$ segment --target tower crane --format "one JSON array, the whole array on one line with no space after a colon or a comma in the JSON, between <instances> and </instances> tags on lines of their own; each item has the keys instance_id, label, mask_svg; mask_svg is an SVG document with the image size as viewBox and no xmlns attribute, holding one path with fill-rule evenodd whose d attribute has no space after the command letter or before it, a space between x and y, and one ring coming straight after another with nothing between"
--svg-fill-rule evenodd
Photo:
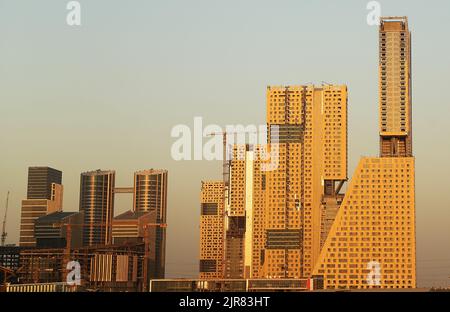
<instances>
[{"instance_id":1,"label":"tower crane","mask_svg":"<svg viewBox=\"0 0 450 312\"><path fill-rule=\"evenodd\" d=\"M218 136L222 136L223 140L223 179L224 185L223 196L224 210L223 215L224 219L223 228L223 240L226 240L228 224L230 221L228 217L228 211L230 203L230 197L229 193L230 183L230 177L231 160L227 160L227 141L228 135L234 135L243 133L250 134L257 134L259 131L225 131L221 132L213 132L206 134L207 137ZM227 246L224 246L224 250L222 254L222 260L224 264L226 260L226 250ZM225 276L225 269L226 271L225 264L223 267L223 273Z\"/></svg>"},{"instance_id":2,"label":"tower crane","mask_svg":"<svg viewBox=\"0 0 450 312\"><path fill-rule=\"evenodd\" d=\"M6 226L7 214L8 210L9 196L10 192L8 191L7 193L5 209L5 212L2 225L1 243L1 246L3 246L5 245L6 237L7 237Z\"/></svg>"},{"instance_id":3,"label":"tower crane","mask_svg":"<svg viewBox=\"0 0 450 312\"><path fill-rule=\"evenodd\" d=\"M223 180L227 188L229 185L229 171L230 161L228 161L227 148L227 141L228 135L232 135L244 133L247 134L255 134L259 132L257 131L226 131L222 132L213 132L206 134L207 137L218 136L222 136L223 140Z\"/></svg>"}]
</instances>

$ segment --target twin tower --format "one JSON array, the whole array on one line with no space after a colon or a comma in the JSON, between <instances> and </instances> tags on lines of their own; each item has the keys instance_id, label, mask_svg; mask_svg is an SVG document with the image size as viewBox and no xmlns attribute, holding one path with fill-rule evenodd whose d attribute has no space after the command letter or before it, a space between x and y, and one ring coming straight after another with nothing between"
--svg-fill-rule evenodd
<instances>
[{"instance_id":1,"label":"twin tower","mask_svg":"<svg viewBox=\"0 0 450 312\"><path fill-rule=\"evenodd\" d=\"M152 277L163 278L165 273L165 262L168 176L167 170L153 169L138 171L134 173L134 187L116 187L115 182L116 174L114 170L97 170L82 173L80 177L80 196L78 212L63 212L63 200L62 171L47 167L30 167L28 173L28 184L27 199L22 201L20 236L20 247L35 247L43 249L56 248L76 249L84 247L101 248L108 245L138 244L148 240ZM128 193L133 195L133 209L115 216L115 196L122 193Z\"/></svg>"},{"instance_id":2,"label":"twin tower","mask_svg":"<svg viewBox=\"0 0 450 312\"><path fill-rule=\"evenodd\" d=\"M411 81L411 39L406 16L381 18L379 33L379 106L380 157L366 157L361 159L351 181L342 192L347 181L347 87L337 85L268 87L266 95L267 103L268 146L233 146L233 158L229 164L229 180L202 182L201 197L200 279L237 278L292 279L319 277L327 289L402 288L416 288L414 159L412 155ZM266 160L260 156L275 149L278 158L275 170L261 170Z\"/></svg>"}]
</instances>

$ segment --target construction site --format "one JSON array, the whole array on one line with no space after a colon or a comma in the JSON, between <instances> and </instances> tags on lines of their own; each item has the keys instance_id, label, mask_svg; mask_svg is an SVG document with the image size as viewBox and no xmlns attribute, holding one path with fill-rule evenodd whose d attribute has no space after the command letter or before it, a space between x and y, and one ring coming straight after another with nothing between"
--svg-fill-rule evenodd
<instances>
[{"instance_id":1,"label":"construction site","mask_svg":"<svg viewBox=\"0 0 450 312\"><path fill-rule=\"evenodd\" d=\"M73 248L47 248L4 246L0 247L0 286L0 291L6 291L11 285L18 286L22 284L65 284L74 291L115 291L130 291L134 292L141 291L147 291L150 279L154 278L155 256L155 250L149 244L147 239L143 242L126 242L119 244Z\"/></svg>"},{"instance_id":2,"label":"construction site","mask_svg":"<svg viewBox=\"0 0 450 312\"><path fill-rule=\"evenodd\" d=\"M77 291L100 292L135 292L148 291L150 279L161 278L160 255L156 241L158 235L167 227L166 223L158 222L156 210L128 211L118 215L109 223L85 222L85 211L75 212L64 212L60 210L39 215L35 211L40 202L36 202L35 206L30 205L31 212L23 211L22 218L34 218L31 228L25 230L31 232L33 240L32 244L28 241L18 246L5 244L7 235L6 226L9 197L8 191L2 225L0 253L0 291L13 292L72 292ZM110 236L110 240L85 244L86 238ZM117 194L123 189L117 188Z\"/></svg>"},{"instance_id":3,"label":"construction site","mask_svg":"<svg viewBox=\"0 0 450 312\"><path fill-rule=\"evenodd\" d=\"M145 256L145 249L144 244L132 244L128 245L114 245L99 247L86 247L78 249L73 249L68 252L64 249L33 249L25 250L20 253L20 268L15 273L20 283L31 284L64 282L75 287L80 291L144 291L148 286L150 261Z\"/></svg>"}]
</instances>

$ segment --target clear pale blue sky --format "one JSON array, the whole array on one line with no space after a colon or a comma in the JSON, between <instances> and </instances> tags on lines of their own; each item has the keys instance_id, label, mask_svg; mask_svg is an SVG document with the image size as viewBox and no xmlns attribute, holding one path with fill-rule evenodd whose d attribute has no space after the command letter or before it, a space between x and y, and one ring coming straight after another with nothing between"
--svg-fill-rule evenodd
<instances>
[{"instance_id":1,"label":"clear pale blue sky","mask_svg":"<svg viewBox=\"0 0 450 312\"><path fill-rule=\"evenodd\" d=\"M366 25L366 1L312 1L212 1L82 0L82 26L69 28L66 23L66 0L0 0L0 197L2 217L4 199L7 189L12 192L8 227L8 243L18 242L20 202L26 195L26 168L31 165L49 165L62 170L65 189L65 210L78 210L79 172L100 168L117 170L117 185L132 185L132 173L139 168L167 168L169 172L169 221L167 267L169 277L197 275L199 200L200 180L220 178L220 162L176 162L170 159L171 127L181 123L192 126L193 116L203 116L205 123L232 124L260 124L265 122L265 87L271 85L331 82L348 84L349 90L349 162L351 175L361 155L376 155L378 151L377 106L377 55L378 43L377 28ZM419 286L447 285L450 274L450 192L448 182L450 171L449 117L450 109L448 98L450 63L449 57L450 1L429 1L381 0L383 15L408 15L413 36L414 152L417 158L417 234ZM126 196L117 200L116 213L131 208L131 197Z\"/></svg>"}]
</instances>

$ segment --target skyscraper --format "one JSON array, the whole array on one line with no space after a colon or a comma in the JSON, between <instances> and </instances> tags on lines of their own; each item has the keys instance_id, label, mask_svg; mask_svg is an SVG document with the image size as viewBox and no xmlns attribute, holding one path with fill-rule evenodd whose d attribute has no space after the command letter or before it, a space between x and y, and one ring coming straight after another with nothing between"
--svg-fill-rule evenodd
<instances>
[{"instance_id":1,"label":"skyscraper","mask_svg":"<svg viewBox=\"0 0 450 312\"><path fill-rule=\"evenodd\" d=\"M268 171L266 176L265 207L265 245L262 276L269 278L297 278L309 276L320 253L323 217L328 210L337 210L340 190L347 177L347 86L324 85L319 87L306 86L267 87L267 120L269 132L269 142L271 147L277 146L279 150L279 164L276 170Z\"/></svg>"},{"instance_id":2,"label":"skyscraper","mask_svg":"<svg viewBox=\"0 0 450 312\"><path fill-rule=\"evenodd\" d=\"M20 238L19 242L20 246L28 247L32 247L36 246L35 227L35 223L38 218L45 216L51 213L61 211L61 207L57 205L55 201L44 199L27 199L22 201L21 215L20 234Z\"/></svg>"},{"instance_id":3,"label":"skyscraper","mask_svg":"<svg viewBox=\"0 0 450 312\"><path fill-rule=\"evenodd\" d=\"M115 176L115 171L105 171L97 170L88 172L81 173L80 184L80 197L79 210L84 213L83 238L83 245L86 246L111 244L112 240L112 221L114 213L114 198Z\"/></svg>"},{"instance_id":4,"label":"skyscraper","mask_svg":"<svg viewBox=\"0 0 450 312\"><path fill-rule=\"evenodd\" d=\"M381 19L380 36L380 157L366 157L361 159L350 184L321 252L319 260L313 274L324 276L324 287L332 289L365 288L416 288L415 207L415 161L412 155L411 129L410 36L406 17L389 17Z\"/></svg>"},{"instance_id":5,"label":"skyscraper","mask_svg":"<svg viewBox=\"0 0 450 312\"><path fill-rule=\"evenodd\" d=\"M134 211L138 213L143 212L149 212L154 211L156 214L156 224L167 224L167 198L168 176L167 170L150 169L136 172L134 176ZM149 273L156 278L164 278L165 274L165 261L166 239L166 226L156 226L155 247L155 260L154 272Z\"/></svg>"},{"instance_id":6,"label":"skyscraper","mask_svg":"<svg viewBox=\"0 0 450 312\"><path fill-rule=\"evenodd\" d=\"M48 167L40 166L38 167L28 167L28 180L27 195L27 199L45 199L50 200L52 195L52 184L62 185L62 172L58 170Z\"/></svg>"},{"instance_id":7,"label":"skyscraper","mask_svg":"<svg viewBox=\"0 0 450 312\"><path fill-rule=\"evenodd\" d=\"M20 246L34 247L36 245L35 228L35 222L38 218L54 212L62 211L63 187L61 184L62 178L62 172L58 170L48 167L29 167L28 172L27 199L22 200L20 234L20 238L19 242Z\"/></svg>"},{"instance_id":8,"label":"skyscraper","mask_svg":"<svg viewBox=\"0 0 450 312\"><path fill-rule=\"evenodd\" d=\"M406 17L388 17L381 19L379 35L379 95L380 103L379 107L380 111L379 117L380 127L380 157L412 157L412 103L411 99L412 95L411 90L411 36L408 26L408 21Z\"/></svg>"},{"instance_id":9,"label":"skyscraper","mask_svg":"<svg viewBox=\"0 0 450 312\"><path fill-rule=\"evenodd\" d=\"M260 277L262 264L261 257L264 251L265 237L264 227L265 223L264 214L265 195L264 197L266 172L262 170L261 164L265 162L266 152L265 147L258 145L254 146L248 145L237 145L233 146L232 157L230 164L229 202L227 200L225 223L225 278L255 278Z\"/></svg>"},{"instance_id":10,"label":"skyscraper","mask_svg":"<svg viewBox=\"0 0 450 312\"><path fill-rule=\"evenodd\" d=\"M200 198L201 206L200 229L200 253L199 270L201 279L223 278L224 274L223 262L224 258L224 191L225 185L223 181L207 181L202 182Z\"/></svg>"}]
</instances>

